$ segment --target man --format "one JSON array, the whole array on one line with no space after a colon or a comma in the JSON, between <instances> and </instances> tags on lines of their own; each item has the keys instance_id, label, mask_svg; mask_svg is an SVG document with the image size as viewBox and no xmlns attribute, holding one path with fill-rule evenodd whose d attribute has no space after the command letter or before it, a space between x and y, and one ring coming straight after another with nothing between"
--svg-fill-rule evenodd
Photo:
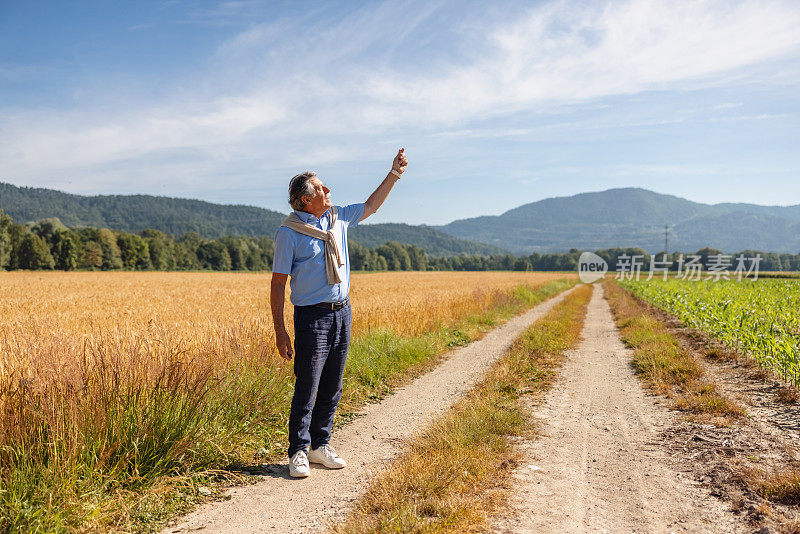
<instances>
[{"instance_id":1,"label":"man","mask_svg":"<svg viewBox=\"0 0 800 534\"><path fill-rule=\"evenodd\" d=\"M330 191L311 170L293 177L289 185L289 202L294 211L282 224L275 235L275 252L270 296L277 346L281 357L291 361L293 352L290 339L284 323L284 305L286 280L291 275L291 301L294 307L294 370L296 380L289 421L289 472L292 477L306 477L310 475L309 462L319 463L329 468L344 468L346 463L329 444L334 415L342 392L342 378L350 340L351 310L348 298L350 272L347 245L347 230L376 212L406 168L408 161L402 147L394 159L391 171L365 202L341 207L333 206L329 195Z\"/></svg>"}]
</instances>

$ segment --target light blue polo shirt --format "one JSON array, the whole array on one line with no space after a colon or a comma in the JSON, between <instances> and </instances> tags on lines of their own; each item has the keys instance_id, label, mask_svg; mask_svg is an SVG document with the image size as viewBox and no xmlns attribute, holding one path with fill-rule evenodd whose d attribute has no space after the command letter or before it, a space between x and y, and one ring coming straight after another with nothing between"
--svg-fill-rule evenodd
<instances>
[{"instance_id":1,"label":"light blue polo shirt","mask_svg":"<svg viewBox=\"0 0 800 534\"><path fill-rule=\"evenodd\" d=\"M290 275L290 301L295 306L303 306L326 302L337 302L345 300L348 296L350 280L350 266L347 242L347 229L356 226L364 215L364 203L337 207L339 232L337 237L345 265L338 267L341 283L328 285L325 266L324 242L297 232L286 227L280 227L277 231L275 237L273 272ZM304 222L325 231L329 230L329 210L319 219L310 213L294 210L298 217Z\"/></svg>"}]
</instances>

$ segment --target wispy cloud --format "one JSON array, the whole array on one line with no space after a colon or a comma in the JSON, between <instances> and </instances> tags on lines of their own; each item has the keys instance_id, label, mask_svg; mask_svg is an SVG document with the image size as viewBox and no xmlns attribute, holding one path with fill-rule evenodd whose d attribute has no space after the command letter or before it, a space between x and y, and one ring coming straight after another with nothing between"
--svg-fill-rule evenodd
<instances>
[{"instance_id":1,"label":"wispy cloud","mask_svg":"<svg viewBox=\"0 0 800 534\"><path fill-rule=\"evenodd\" d=\"M175 87L173 97L159 102L141 101L114 108L85 106L72 109L0 109L0 177L30 177L62 172L105 170L141 159L144 174L164 163L158 155L186 150L202 151L205 168L238 159L261 165L290 166L312 158L344 161L358 156L358 141L342 141L344 135L385 135L414 131L470 136L525 135L527 128L481 132L474 122L577 103L594 103L606 97L657 90L688 89L749 80L752 66L797 55L800 44L800 10L796 2L708 0L696 2L658 2L650 0L575 2L551 1L532 8L509 4L505 18L499 9L486 16L478 3L465 10L462 2L401 2L392 0L343 11L325 8L253 22L221 44L214 56L207 59L207 70L189 79L164 80ZM262 2L225 2L210 10L192 13L190 19L241 24L264 11ZM716 109L734 108L740 103L722 103ZM190 177L199 168L188 166L183 171ZM302 148L312 140L317 147Z\"/></svg>"},{"instance_id":2,"label":"wispy cloud","mask_svg":"<svg viewBox=\"0 0 800 534\"><path fill-rule=\"evenodd\" d=\"M485 53L472 62L455 66L444 74L436 72L416 76L394 72L371 73L365 86L367 94L380 110L402 103L416 112L411 114L415 120L439 123L513 112L565 101L576 101L657 89L696 87L719 82L715 75L743 69L769 59L797 52L800 36L796 29L800 19L800 11L796 4L753 2L658 2L639 0L627 2L595 3L576 11L574 3L558 2L533 9L520 20L487 30Z\"/></svg>"},{"instance_id":3,"label":"wispy cloud","mask_svg":"<svg viewBox=\"0 0 800 534\"><path fill-rule=\"evenodd\" d=\"M713 106L713 109L719 110L720 109L728 109L741 107L744 104L741 102L722 102L724 103L717 104Z\"/></svg>"}]
</instances>

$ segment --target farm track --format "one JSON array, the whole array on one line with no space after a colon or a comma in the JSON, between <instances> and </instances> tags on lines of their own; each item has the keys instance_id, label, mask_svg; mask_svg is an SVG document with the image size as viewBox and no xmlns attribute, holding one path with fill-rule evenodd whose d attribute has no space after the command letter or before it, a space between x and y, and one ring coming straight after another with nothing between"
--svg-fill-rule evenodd
<instances>
[{"instance_id":1,"label":"farm track","mask_svg":"<svg viewBox=\"0 0 800 534\"><path fill-rule=\"evenodd\" d=\"M262 467L253 473L263 474L265 479L257 484L230 489L225 497L230 499L207 504L182 519L178 524L164 529L164 533L187 532L201 529L205 532L309 532L325 530L332 523L343 518L351 505L366 489L372 476L381 470L400 452L403 443L473 387L495 360L505 353L513 341L531 324L540 318L565 297L567 290L488 333L484 338L452 352L444 363L377 404L366 406L363 415L334 433L332 444L349 463L347 469L335 471L312 465L312 476L302 480L289 479L286 461Z\"/></svg>"},{"instance_id":2,"label":"farm track","mask_svg":"<svg viewBox=\"0 0 800 534\"><path fill-rule=\"evenodd\" d=\"M602 297L602 287L598 284L588 307L582 342L576 350L570 352L556 383L540 403L530 408L541 422L541 436L518 442L526 457L511 476L514 492L507 513L493 520L493 532L555 532L749 532L741 518L732 512L729 505L710 495L710 489L697 482L692 471L678 466L663 442L666 430L681 425L681 415L657 404L656 397L645 393L630 364L632 352L621 341L607 302Z\"/></svg>"}]
</instances>

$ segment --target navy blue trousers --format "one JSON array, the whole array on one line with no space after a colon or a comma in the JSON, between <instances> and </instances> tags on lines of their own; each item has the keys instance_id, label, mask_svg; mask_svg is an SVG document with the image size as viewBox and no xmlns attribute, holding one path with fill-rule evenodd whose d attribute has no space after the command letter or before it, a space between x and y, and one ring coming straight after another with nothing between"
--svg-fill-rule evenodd
<instances>
[{"instance_id":1,"label":"navy blue trousers","mask_svg":"<svg viewBox=\"0 0 800 534\"><path fill-rule=\"evenodd\" d=\"M295 342L294 371L296 379L289 420L289 444L288 453L290 457L298 451L309 447L316 448L329 443L335 412L342 393L342 379L350 341L352 315L349 301L341 310L332 311L312 306L294 307Z\"/></svg>"}]
</instances>

